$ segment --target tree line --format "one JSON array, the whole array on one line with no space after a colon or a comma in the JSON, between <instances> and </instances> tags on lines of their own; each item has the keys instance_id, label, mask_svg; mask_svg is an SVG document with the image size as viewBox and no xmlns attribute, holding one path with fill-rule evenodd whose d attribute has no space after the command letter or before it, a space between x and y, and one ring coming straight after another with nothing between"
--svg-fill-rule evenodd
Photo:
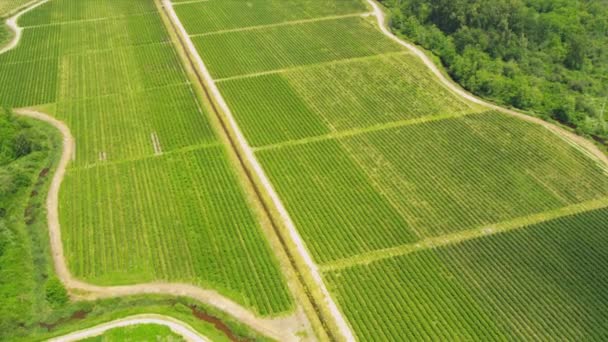
<instances>
[{"instance_id":1,"label":"tree line","mask_svg":"<svg viewBox=\"0 0 608 342\"><path fill-rule=\"evenodd\" d=\"M381 0L391 11L391 25L394 30L439 56L451 76L467 90L501 104L533 112L546 119L550 118L575 128L579 133L590 135L605 143L608 139L608 126L606 118L608 110L608 1L597 0Z\"/></svg>"}]
</instances>

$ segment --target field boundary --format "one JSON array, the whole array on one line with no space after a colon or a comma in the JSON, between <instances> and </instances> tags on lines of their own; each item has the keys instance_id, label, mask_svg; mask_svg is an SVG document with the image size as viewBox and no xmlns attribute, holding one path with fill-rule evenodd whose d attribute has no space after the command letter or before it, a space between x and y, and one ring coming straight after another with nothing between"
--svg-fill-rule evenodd
<instances>
[{"instance_id":1,"label":"field boundary","mask_svg":"<svg viewBox=\"0 0 608 342\"><path fill-rule=\"evenodd\" d=\"M475 115L483 115L491 112L488 111L472 111L465 113L447 114L431 115L418 118L395 121L371 126L331 132L327 134L309 137L301 139L287 141L279 143L255 147L253 151L258 152L313 143L321 142L329 140L339 140L364 134L376 132L380 132L419 124L428 123L446 120Z\"/></svg>"},{"instance_id":2,"label":"field boundary","mask_svg":"<svg viewBox=\"0 0 608 342\"><path fill-rule=\"evenodd\" d=\"M288 21L278 23L262 25L257 25L245 27L229 29L225 29L203 33L193 34L189 35L189 37L193 38L224 34L231 33L243 32L267 29L268 28L281 27L326 21L338 20L350 18L361 17L372 15L372 12L358 12L349 14L320 17Z\"/></svg>"},{"instance_id":3,"label":"field boundary","mask_svg":"<svg viewBox=\"0 0 608 342\"><path fill-rule=\"evenodd\" d=\"M408 51L403 50L400 51L381 53L366 56L345 58L328 61L295 66L252 73L214 79L215 84L220 83L249 78L253 78L261 76L285 73L301 70L305 70L311 68L342 64L355 63L362 61L378 59L390 56L408 55L412 53Z\"/></svg>"},{"instance_id":4,"label":"field boundary","mask_svg":"<svg viewBox=\"0 0 608 342\"><path fill-rule=\"evenodd\" d=\"M373 8L374 15L377 19L378 25L383 34L400 45L407 48L415 55L419 57L423 62L444 85L455 94L471 102L518 118L541 126L552 132L583 153L601 163L604 164L604 168L608 168L608 156L601 151L594 143L557 125L544 120L493 104L478 97L464 90L452 80L445 76L434 62L417 46L403 40L391 32L386 19L385 14L380 4L375 0L366 0L369 5Z\"/></svg>"},{"instance_id":5,"label":"field boundary","mask_svg":"<svg viewBox=\"0 0 608 342\"><path fill-rule=\"evenodd\" d=\"M167 327L173 332L183 337L186 341L199 342L210 342L210 340L199 333L189 325L181 321L169 316L156 314L139 314L118 319L103 323L84 329L80 330L61 336L49 339L48 342L68 342L77 341L101 335L110 330L118 328L122 328L131 326L148 324L159 325Z\"/></svg>"},{"instance_id":6,"label":"field boundary","mask_svg":"<svg viewBox=\"0 0 608 342\"><path fill-rule=\"evenodd\" d=\"M608 207L608 197L559 208L555 210L535 214L493 224L449 234L424 239L415 243L406 244L390 248L381 249L329 262L321 266L322 272L330 272L357 266L366 265L379 261L401 256L425 250L438 248L450 245L457 244L467 241L517 230L526 229L533 225L553 220Z\"/></svg>"},{"instance_id":7,"label":"field boundary","mask_svg":"<svg viewBox=\"0 0 608 342\"><path fill-rule=\"evenodd\" d=\"M355 341L354 335L349 325L331 296L316 265L309 253L294 224L273 187L255 156L253 151L247 142L215 82L178 17L171 2L167 0L158 0L165 11L182 45L202 87L213 106L228 136L233 149L237 154L261 200L261 202L269 216L279 226L273 226L302 282L317 313L323 324L331 324L333 329L329 332L333 335L334 328L339 335L333 339Z\"/></svg>"}]
</instances>

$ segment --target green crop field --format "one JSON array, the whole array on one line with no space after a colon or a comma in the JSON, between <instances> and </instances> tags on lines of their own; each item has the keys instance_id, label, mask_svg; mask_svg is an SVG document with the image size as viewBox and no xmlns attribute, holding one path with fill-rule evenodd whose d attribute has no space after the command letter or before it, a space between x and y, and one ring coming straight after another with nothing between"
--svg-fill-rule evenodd
<instances>
[{"instance_id":1,"label":"green crop field","mask_svg":"<svg viewBox=\"0 0 608 342\"><path fill-rule=\"evenodd\" d=\"M210 69L213 76L219 79L271 71L274 70L356 57L361 57L396 51L400 49L396 43L383 39L379 30L375 29L371 20L357 17L342 19L335 19L284 26L278 26L253 30L219 33L211 35L192 38L201 56Z\"/></svg>"},{"instance_id":2,"label":"green crop field","mask_svg":"<svg viewBox=\"0 0 608 342\"><path fill-rule=\"evenodd\" d=\"M608 313L608 294L604 287L608 274L604 266L608 260L606 225L608 221L608 209L602 209L541 223L511 232L435 249L430 249L399 257L341 270L325 275L361 339L366 341L402 339L413 340L527 340L531 338L541 340L587 340L600 339L607 334L604 319Z\"/></svg>"},{"instance_id":3,"label":"green crop field","mask_svg":"<svg viewBox=\"0 0 608 342\"><path fill-rule=\"evenodd\" d=\"M378 55L367 58L342 61L254 77L247 77L218 82L218 86L231 106L233 113L242 124L245 135L252 146L258 147L327 134L412 120L431 119L435 116L456 116L477 111L444 88L424 69L419 61L406 55L402 51L395 54Z\"/></svg>"},{"instance_id":4,"label":"green crop field","mask_svg":"<svg viewBox=\"0 0 608 342\"><path fill-rule=\"evenodd\" d=\"M117 342L119 341L124 342L152 341L161 342L174 342L185 341L182 337L172 332L170 328L163 326L151 324L141 324L143 325L138 325L112 329L108 330L102 335L81 340L81 342Z\"/></svg>"},{"instance_id":5,"label":"green crop field","mask_svg":"<svg viewBox=\"0 0 608 342\"><path fill-rule=\"evenodd\" d=\"M148 282L156 280L178 281L199 284L207 288L219 289L265 314L280 312L290 307L290 297L282 287L281 276L270 255L269 248L246 202L237 180L231 172L221 147L209 147L187 152L171 153L161 157L84 169L73 169L68 173L60 211L66 253L71 269L75 276L103 285Z\"/></svg>"},{"instance_id":6,"label":"green crop field","mask_svg":"<svg viewBox=\"0 0 608 342\"><path fill-rule=\"evenodd\" d=\"M258 152L258 156L273 182L282 193L285 203L317 259L320 263L382 248L392 247L412 241L412 237L423 239L504 221L608 196L608 176L595 163L548 131L539 130L531 125L501 114L491 112L406 126L346 137L272 148ZM369 211L366 215L350 215L354 212Z\"/></svg>"},{"instance_id":7,"label":"green crop field","mask_svg":"<svg viewBox=\"0 0 608 342\"><path fill-rule=\"evenodd\" d=\"M132 284L157 281L184 282L215 290L263 315L273 315L288 312L293 308L293 302L275 256L264 234L259 218L252 208L230 159L210 123L210 115L199 104L153 1L91 0L53 0L22 16L19 22L24 27L23 38L17 48L0 56L0 104L10 107L39 106L67 124L75 138L75 153L60 191L60 220L68 266L76 278L101 285Z\"/></svg>"},{"instance_id":8,"label":"green crop field","mask_svg":"<svg viewBox=\"0 0 608 342\"><path fill-rule=\"evenodd\" d=\"M176 12L190 34L204 34L226 30L240 29L246 27L277 24L297 20L305 20L314 19L319 17L340 16L367 12L367 7L364 2L357 0L328 1L324 6L319 6L318 0L264 0L242 1L208 1L194 2L187 0L174 0ZM213 15L201 15L201 13L213 13Z\"/></svg>"},{"instance_id":9,"label":"green crop field","mask_svg":"<svg viewBox=\"0 0 608 342\"><path fill-rule=\"evenodd\" d=\"M418 58L381 34L373 17L338 17L319 12L313 21L309 11L295 8L289 16L265 14L265 6L241 11L256 14L251 21L231 20L222 14L230 6L209 2L175 6L234 116L294 222L355 334L362 340L410 340L597 339L608 334L604 321L606 300L602 265L608 257L600 248L608 236L604 231L608 202L608 168L571 141L538 125L466 102L442 85ZM196 12L204 9L209 18L198 24ZM350 13L353 4L348 3L334 13Z\"/></svg>"}]
</instances>

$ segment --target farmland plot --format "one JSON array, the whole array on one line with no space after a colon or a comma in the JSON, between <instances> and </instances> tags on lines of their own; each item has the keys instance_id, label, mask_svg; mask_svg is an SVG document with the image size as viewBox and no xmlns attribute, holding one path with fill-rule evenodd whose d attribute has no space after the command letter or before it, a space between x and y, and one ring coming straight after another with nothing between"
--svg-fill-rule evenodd
<instances>
[{"instance_id":1,"label":"farmland plot","mask_svg":"<svg viewBox=\"0 0 608 342\"><path fill-rule=\"evenodd\" d=\"M203 34L226 30L231 30L255 26L277 24L297 20L315 19L321 17L337 16L361 13L368 11L366 4L358 0L351 0L329 1L322 4L317 0L265 0L243 1L230 0L226 1L210 1L196 2L173 0L176 12L187 30L190 34ZM212 13L212 15L201 15L204 13Z\"/></svg>"},{"instance_id":2,"label":"farmland plot","mask_svg":"<svg viewBox=\"0 0 608 342\"><path fill-rule=\"evenodd\" d=\"M608 314L608 297L605 286L608 276L604 265L608 262L606 221L608 223L608 209L601 209L541 223L511 232L385 260L332 272L325 275L360 339L366 341L399 339L418 340L430 339L461 340L522 340L533 338L541 340L587 340L602 339L608 332L604 319Z\"/></svg>"},{"instance_id":3,"label":"farmland plot","mask_svg":"<svg viewBox=\"0 0 608 342\"><path fill-rule=\"evenodd\" d=\"M76 276L103 285L128 284L158 280L187 282L221 290L248 306L254 307L263 315L289 310L291 304L289 295L282 284L281 276L270 255L271 251L246 201L221 147L217 146L131 162L112 164L86 169L72 169L67 176L60 209L62 226L66 236L64 242L69 266Z\"/></svg>"},{"instance_id":4,"label":"farmland plot","mask_svg":"<svg viewBox=\"0 0 608 342\"><path fill-rule=\"evenodd\" d=\"M330 20L276 27L271 27L257 30L221 33L211 35L192 38L200 55L209 67L214 78L226 78L324 62L334 61L346 58L361 57L402 50L400 46L392 41L383 39L382 33L373 26L373 22L368 19L355 17L343 19Z\"/></svg>"},{"instance_id":5,"label":"farmland plot","mask_svg":"<svg viewBox=\"0 0 608 342\"><path fill-rule=\"evenodd\" d=\"M63 24L67 22L100 20L138 15L148 13L156 13L157 11L154 2L146 0L132 0L128 1L120 0L83 0L79 1L69 0L53 0L44 4L40 7L20 19L19 25L23 27L43 25L56 25Z\"/></svg>"},{"instance_id":6,"label":"farmland plot","mask_svg":"<svg viewBox=\"0 0 608 342\"><path fill-rule=\"evenodd\" d=\"M217 83L220 89L231 106L233 113L242 124L245 135L252 146L258 147L323 135L332 132L340 132L392 124L403 121L462 115L475 112L479 110L461 100L438 83L419 61L401 52L395 54L381 55L314 66L260 76L239 78Z\"/></svg>"},{"instance_id":7,"label":"farmland plot","mask_svg":"<svg viewBox=\"0 0 608 342\"><path fill-rule=\"evenodd\" d=\"M0 56L0 103L10 107L41 106L69 126L75 138L75 154L61 188L59 213L68 266L78 279L103 285L128 284L156 281L187 282L215 290L262 315L275 315L293 310L293 301L275 257L265 238L260 220L252 208L235 171L209 120L209 116L199 104L152 0L53 0L22 17L19 25L26 25L18 48Z\"/></svg>"}]
</instances>

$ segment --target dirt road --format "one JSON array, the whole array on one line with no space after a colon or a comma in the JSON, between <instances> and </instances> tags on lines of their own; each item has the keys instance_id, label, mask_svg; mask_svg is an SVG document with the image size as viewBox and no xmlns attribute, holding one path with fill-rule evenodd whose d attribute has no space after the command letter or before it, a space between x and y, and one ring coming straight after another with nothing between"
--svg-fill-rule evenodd
<instances>
[{"instance_id":1,"label":"dirt road","mask_svg":"<svg viewBox=\"0 0 608 342\"><path fill-rule=\"evenodd\" d=\"M63 336L50 339L49 342L67 342L78 341L89 338L98 336L103 334L107 331L113 329L144 324L151 324L165 326L171 329L172 332L183 337L186 341L193 342L206 342L210 341L188 325L171 317L154 314L144 314L131 316L105 323L89 328L71 333Z\"/></svg>"}]
</instances>

